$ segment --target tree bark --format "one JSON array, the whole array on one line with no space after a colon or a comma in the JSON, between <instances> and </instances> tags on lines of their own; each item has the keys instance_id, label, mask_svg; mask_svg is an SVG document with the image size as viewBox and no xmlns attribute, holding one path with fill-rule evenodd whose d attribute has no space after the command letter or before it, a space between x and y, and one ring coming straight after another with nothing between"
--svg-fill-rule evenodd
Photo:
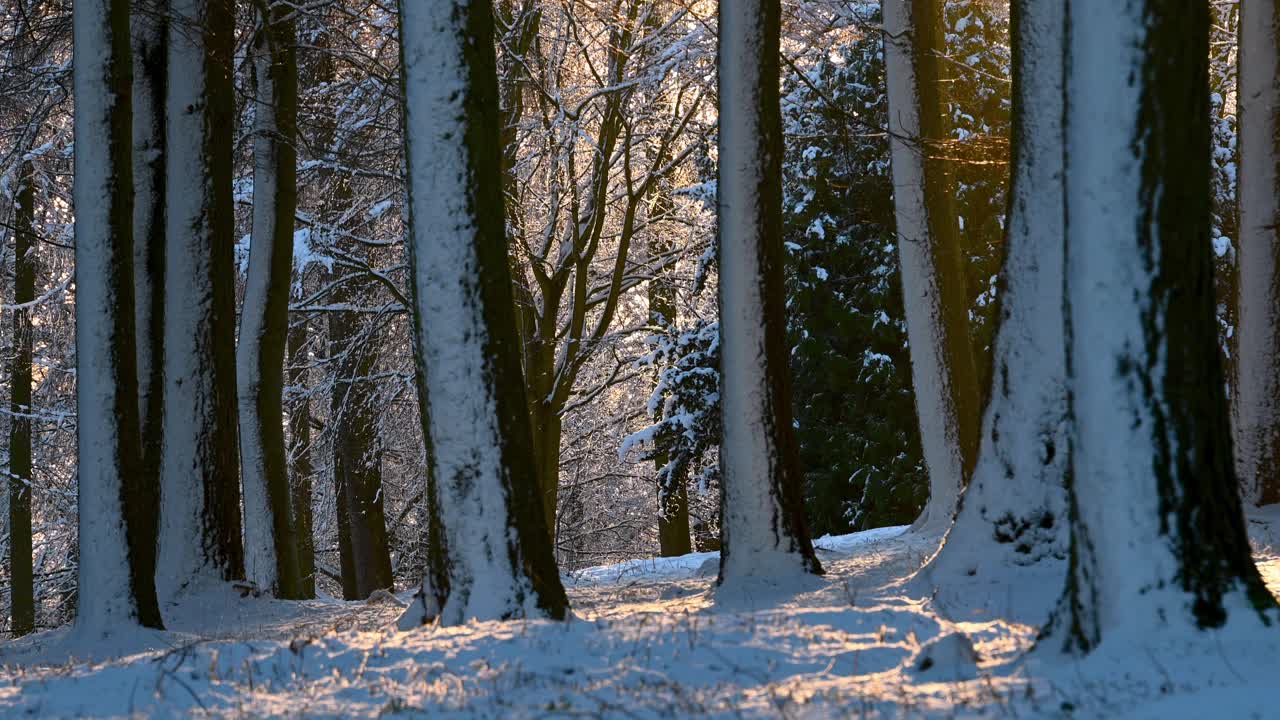
<instances>
[{"instance_id":1,"label":"tree bark","mask_svg":"<svg viewBox=\"0 0 1280 720\"><path fill-rule=\"evenodd\" d=\"M427 3L402 0L400 8L405 115L406 160L409 176L410 263L414 303L415 355L419 373L424 430L445 539L448 590L438 619L449 626L473 619L566 618L568 606L548 537L530 431L505 230L500 139L502 132L491 9L488 0L456 0ZM428 608L410 608L406 619L426 620Z\"/></svg>"},{"instance_id":2,"label":"tree bark","mask_svg":"<svg viewBox=\"0 0 1280 720\"><path fill-rule=\"evenodd\" d=\"M232 0L173 0L168 59L170 69L182 68L184 81L168 83L166 151L166 285L164 393L164 432L161 478L161 531L157 577L162 594L169 596L195 580L234 580L245 575L241 532L235 360L235 312L233 252L232 152L235 105L232 83L234 43L234 6Z\"/></svg>"},{"instance_id":3,"label":"tree bark","mask_svg":"<svg viewBox=\"0 0 1280 720\"><path fill-rule=\"evenodd\" d=\"M1064 242L1061 221L1064 214L1062 96L1066 6L1034 0L1014 0L1010 7L1013 57L1012 171L1008 221L990 397L984 420L977 466L943 546L918 576L943 593L955 589L972 603L973 581L991 586L991 592L1007 597L1010 568L1066 556L1065 479L1069 452L1065 333L1062 311Z\"/></svg>"},{"instance_id":4,"label":"tree bark","mask_svg":"<svg viewBox=\"0 0 1280 720\"><path fill-rule=\"evenodd\" d=\"M1277 622L1276 604L1254 567L1233 463L1227 404L1217 343L1209 227L1208 4L1157 0L1071 0L1069 6L1066 99L1066 281L1069 389L1075 425L1068 490L1071 513L1070 571L1060 611L1045 635L1075 652L1087 652L1111 636L1154 637L1244 622L1245 632Z\"/></svg>"},{"instance_id":5,"label":"tree bark","mask_svg":"<svg viewBox=\"0 0 1280 720\"><path fill-rule=\"evenodd\" d=\"M27 634L34 629L35 615L32 556L32 365L33 343L30 303L35 299L36 248L34 234L34 174L31 162L27 160L20 165L18 186L14 199L14 234L15 240L14 275L13 358L11 368L11 388L8 483L9 501L9 567L11 594L12 632L15 637Z\"/></svg>"},{"instance_id":6,"label":"tree bark","mask_svg":"<svg viewBox=\"0 0 1280 720\"><path fill-rule=\"evenodd\" d=\"M376 590L393 588L393 578L383 500L380 441L378 434L376 396L369 379L377 360L377 334L375 330L359 338L357 319L349 312L329 312L330 357L337 360L331 415L334 448L333 467L338 518L340 562L344 599L365 599ZM341 281L333 296L334 303L340 305L353 301Z\"/></svg>"},{"instance_id":7,"label":"tree bark","mask_svg":"<svg viewBox=\"0 0 1280 720\"><path fill-rule=\"evenodd\" d=\"M153 538L145 536L141 515L144 510L139 429L134 323L130 34L129 0L78 0L73 8L75 135L78 141L74 159L75 242L79 544L77 630L97 636L126 631L131 626L163 627L153 580L141 560Z\"/></svg>"},{"instance_id":8,"label":"tree bark","mask_svg":"<svg viewBox=\"0 0 1280 720\"><path fill-rule=\"evenodd\" d=\"M942 8L940 0L882 0L892 168L898 241L914 390L926 465L930 476L930 499L913 527L925 533L941 534L950 526L960 493L973 471L978 449L981 417L980 394L972 351L961 247L948 164L937 148L945 136L940 88L945 79L942 34Z\"/></svg>"},{"instance_id":9,"label":"tree bark","mask_svg":"<svg viewBox=\"0 0 1280 720\"><path fill-rule=\"evenodd\" d=\"M778 84L781 8L779 0L726 0L721 4L718 59L720 108L718 229L723 439L721 450L722 479L722 542L719 585L730 585L754 576L766 578L788 572L823 573L807 532L798 448L793 429L786 330L782 226L782 161L784 149Z\"/></svg>"},{"instance_id":10,"label":"tree bark","mask_svg":"<svg viewBox=\"0 0 1280 720\"><path fill-rule=\"evenodd\" d=\"M684 555L691 552L687 481L687 469L683 463L672 464L667 448L659 447L653 456L658 483L658 534L660 556L667 557ZM649 326L675 331L677 312L675 288L669 267L655 269L656 275L648 282ZM671 249L671 241L665 236L660 236L655 240L653 256L660 261Z\"/></svg>"},{"instance_id":11,"label":"tree bark","mask_svg":"<svg viewBox=\"0 0 1280 720\"><path fill-rule=\"evenodd\" d=\"M1240 9L1238 119L1239 296L1237 346L1237 386L1234 393L1237 434L1237 466L1248 500L1260 505L1280 502L1280 295L1280 121L1280 10L1274 0L1241 0Z\"/></svg>"},{"instance_id":12,"label":"tree bark","mask_svg":"<svg viewBox=\"0 0 1280 720\"><path fill-rule=\"evenodd\" d=\"M138 0L132 20L133 182L134 189L133 238L135 332L138 378L139 422L141 441L140 501L145 504L138 517L145 526L139 532L152 539L143 549L140 559L150 576L155 575L160 491L160 471L163 431L164 286L165 266L166 111L168 32L167 9L160 0Z\"/></svg>"},{"instance_id":13,"label":"tree bark","mask_svg":"<svg viewBox=\"0 0 1280 720\"><path fill-rule=\"evenodd\" d=\"M296 529L290 507L291 498L283 421L283 387L293 249L294 217L297 204L296 166L297 78L295 8L277 1L261 17L252 57L256 90L255 107L253 231L237 355L237 372L245 519L246 568L249 579L282 598L303 598Z\"/></svg>"}]
</instances>

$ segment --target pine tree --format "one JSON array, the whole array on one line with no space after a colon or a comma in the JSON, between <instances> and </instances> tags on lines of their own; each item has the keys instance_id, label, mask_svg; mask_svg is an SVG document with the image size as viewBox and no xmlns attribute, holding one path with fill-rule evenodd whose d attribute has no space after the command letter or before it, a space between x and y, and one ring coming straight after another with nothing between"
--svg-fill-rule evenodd
<instances>
[{"instance_id":1,"label":"pine tree","mask_svg":"<svg viewBox=\"0 0 1280 720\"><path fill-rule=\"evenodd\" d=\"M797 436L805 474L807 509L813 535L838 534L875 527L908 524L918 516L929 494L913 398L896 243L888 137L881 131L887 124L879 2L856 5L856 26L867 29L835 47L817 46L809 65L794 68L784 79L784 124L788 145L784 168L784 224L788 255L787 302Z\"/></svg>"},{"instance_id":2,"label":"pine tree","mask_svg":"<svg viewBox=\"0 0 1280 720\"><path fill-rule=\"evenodd\" d=\"M1010 93L1010 2L1006 0L944 0L944 65L950 72L949 81L942 88L947 133L950 139L941 152L948 160L954 178L955 202L970 319L970 336L980 400L985 408L991 383L994 335L998 325L998 278L1004 256L1009 179Z\"/></svg>"},{"instance_id":3,"label":"pine tree","mask_svg":"<svg viewBox=\"0 0 1280 720\"><path fill-rule=\"evenodd\" d=\"M1238 445L1237 464L1248 500L1260 505L1280 502L1280 311L1280 177L1280 15L1280 8L1271 0L1241 0L1240 11L1238 116L1239 120L1239 214L1237 372L1237 386L1234 393Z\"/></svg>"},{"instance_id":4,"label":"pine tree","mask_svg":"<svg viewBox=\"0 0 1280 720\"><path fill-rule=\"evenodd\" d=\"M1013 55L1013 163L1010 210L995 343L992 383L976 469L942 548L918 576L944 592L955 588L972 603L974 590L967 579L993 584L992 591L1003 597L1008 593L1008 568L1066 556L1065 478L1069 453L1063 313L1063 245L1061 218L1064 212L1062 94L1066 10L1063 4L1016 0L1011 4Z\"/></svg>"},{"instance_id":5,"label":"pine tree","mask_svg":"<svg viewBox=\"0 0 1280 720\"><path fill-rule=\"evenodd\" d=\"M1069 491L1071 539L1069 574L1061 608L1046 636L1076 652L1089 651L1115 634L1147 636L1188 628L1215 628L1231 622L1276 621L1275 603L1253 564L1235 473L1221 363L1217 347L1210 243L1208 4L1156 0L1074 0L1069 3L1065 117L1066 199L1066 285L1068 384L1074 424Z\"/></svg>"},{"instance_id":6,"label":"pine tree","mask_svg":"<svg viewBox=\"0 0 1280 720\"><path fill-rule=\"evenodd\" d=\"M970 344L969 311L949 166L939 149L945 137L940 86L948 79L942 57L942 0L882 0L892 166L899 254L916 401L925 461L930 475L930 498L915 525L920 531L941 534L950 525L960 492L968 480L976 461L981 410L977 374Z\"/></svg>"},{"instance_id":7,"label":"pine tree","mask_svg":"<svg viewBox=\"0 0 1280 720\"><path fill-rule=\"evenodd\" d=\"M1218 324L1218 340L1224 359L1224 370L1233 401L1239 380L1236 356L1239 296L1238 271L1238 109L1238 60L1239 10L1238 0L1211 0L1212 22L1210 36L1210 103L1213 135L1212 192L1212 242L1215 259L1214 265ZM1249 475L1236 465L1242 480ZM1233 422L1239 405L1233 403ZM1245 499L1251 495L1246 486Z\"/></svg>"},{"instance_id":8,"label":"pine tree","mask_svg":"<svg viewBox=\"0 0 1280 720\"><path fill-rule=\"evenodd\" d=\"M807 532L798 449L793 429L787 344L782 235L782 164L784 148L778 87L781 8L779 0L728 0L721 4L718 54L720 115L718 205L719 282L722 439L722 542L719 584L731 586L750 577L767 577L798 571L823 573Z\"/></svg>"},{"instance_id":9,"label":"pine tree","mask_svg":"<svg viewBox=\"0 0 1280 720\"><path fill-rule=\"evenodd\" d=\"M164 343L164 423L161 480L160 540L156 580L162 593L170 595L196 579L229 580L243 577L244 563L241 535L235 365L232 169L234 6L233 0L172 0L167 59L171 75L181 68L183 81L167 83L165 332Z\"/></svg>"},{"instance_id":10,"label":"pine tree","mask_svg":"<svg viewBox=\"0 0 1280 720\"><path fill-rule=\"evenodd\" d=\"M282 412L285 356L289 325L288 311L293 263L294 216L297 203L296 170L297 78L295 8L278 1L260 12L253 54L255 95L254 178L253 232L237 353L238 398L244 499L246 569L249 580L283 598L303 598L296 531L293 518Z\"/></svg>"},{"instance_id":11,"label":"pine tree","mask_svg":"<svg viewBox=\"0 0 1280 720\"><path fill-rule=\"evenodd\" d=\"M504 225L500 114L491 6L488 0L455 0L427 3L403 0L400 6L413 313L421 408L434 494L444 535L442 545L449 587L441 588L429 561L428 584L402 620L402 627L427 621L435 610L441 623L451 626L472 619L565 618L569 607L548 538L525 396Z\"/></svg>"},{"instance_id":12,"label":"pine tree","mask_svg":"<svg viewBox=\"0 0 1280 720\"><path fill-rule=\"evenodd\" d=\"M88 636L112 634L139 624L159 629L162 625L153 580L142 561L146 545L155 540L142 534L145 486L140 482L141 442L139 435L133 297L130 5L129 0L77 0L73 10L75 115L74 202L76 221L75 238L79 543L77 627Z\"/></svg>"}]
</instances>

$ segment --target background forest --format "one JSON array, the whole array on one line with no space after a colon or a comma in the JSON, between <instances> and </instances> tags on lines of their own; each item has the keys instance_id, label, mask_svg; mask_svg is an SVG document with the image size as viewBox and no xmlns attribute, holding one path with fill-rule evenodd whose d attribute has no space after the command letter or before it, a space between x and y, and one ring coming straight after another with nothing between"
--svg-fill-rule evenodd
<instances>
[{"instance_id":1,"label":"background forest","mask_svg":"<svg viewBox=\"0 0 1280 720\"><path fill-rule=\"evenodd\" d=\"M538 465L555 479L555 557L563 570L718 546L718 345L714 201L717 137L715 3L679 0L498 0L496 7L508 235ZM355 600L369 594L340 557L353 532L376 538L366 549L402 589L419 581L424 565L423 439L417 406L405 257L398 29L394 2L322 0L298 7L297 197L285 391L289 480L307 538L317 590ZM783 5L784 222L793 395L810 527L814 537L912 522L928 498L911 378L896 242L879 2L814 0ZM76 445L72 185L71 1L0 0L0 281L3 300L0 461L12 483L30 488L36 629L58 626L72 618L76 600ZM948 125L944 159L955 182L972 344L981 388L987 388L1006 205L1010 110L1008 3L997 0L946 0L943 94ZM1236 2L1215 1L1210 64L1214 123L1214 249L1218 264L1220 341L1229 363L1234 321ZM251 235L257 98L252 49L261 31L250 2L238 4L234 110L237 308L243 301ZM10 634L10 575L0 573L1 635ZM555 238L570 232L586 251L566 261ZM0 553L10 554L9 510L3 509ZM358 507L340 507L338 488L354 488ZM12 392L29 377L31 396Z\"/></svg>"}]
</instances>

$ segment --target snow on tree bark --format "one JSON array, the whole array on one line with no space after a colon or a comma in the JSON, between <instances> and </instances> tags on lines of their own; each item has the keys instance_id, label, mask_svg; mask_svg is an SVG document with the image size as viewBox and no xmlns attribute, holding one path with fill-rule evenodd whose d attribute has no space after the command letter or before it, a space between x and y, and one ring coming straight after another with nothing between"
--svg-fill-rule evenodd
<instances>
[{"instance_id":1,"label":"snow on tree bark","mask_svg":"<svg viewBox=\"0 0 1280 720\"><path fill-rule=\"evenodd\" d=\"M1046 632L1073 651L1087 651L1114 635L1139 636L1224 625L1229 612L1249 616L1251 606L1275 621L1274 604L1253 563L1233 467L1227 405L1216 338L1209 225L1208 9L1205 3L1172 3L1159 0L1073 0L1069 5L1065 122L1066 194L1066 292L1069 388L1074 424L1069 492L1072 543L1067 586L1056 620Z\"/></svg>"},{"instance_id":2,"label":"snow on tree bark","mask_svg":"<svg viewBox=\"0 0 1280 720\"><path fill-rule=\"evenodd\" d=\"M1013 62L1012 186L990 399L984 418L978 462L945 543L920 576L941 589L965 582L965 578L1000 579L1007 568L1066 556L1065 485L1069 448L1064 317L1062 313L1064 249L1062 223L1064 208L1062 93L1066 6L1034 0L1014 0L1011 6Z\"/></svg>"},{"instance_id":3,"label":"snow on tree bark","mask_svg":"<svg viewBox=\"0 0 1280 720\"><path fill-rule=\"evenodd\" d=\"M171 73L181 68L182 82L168 82L166 152L166 230L164 372L164 429L162 447L160 533L156 582L162 594L171 595L193 580L229 580L243 577L244 560L241 540L235 366L232 170L234 100L231 74L234 43L234 8L231 0L174 0L171 4L168 62Z\"/></svg>"},{"instance_id":4,"label":"snow on tree bark","mask_svg":"<svg viewBox=\"0 0 1280 720\"><path fill-rule=\"evenodd\" d=\"M915 397L925 461L930 477L930 499L913 527L925 533L941 534L950 526L959 496L975 465L979 442L981 412L976 370L970 345L968 313L958 229L946 163L936 145L945 138L939 85L944 79L941 36L942 10L940 0L882 0L892 174L902 281Z\"/></svg>"},{"instance_id":5,"label":"snow on tree bark","mask_svg":"<svg viewBox=\"0 0 1280 720\"><path fill-rule=\"evenodd\" d=\"M164 322L165 202L165 100L167 76L167 22L165 8L161 0L140 0L136 5L131 21L133 83L132 90L133 114L133 179L134 195L133 224L134 302L142 463L140 479L146 490L140 495L146 504L140 515L147 536L155 537L158 530L160 456L163 432L163 344ZM150 568L148 574L154 575L156 546L149 542L140 561Z\"/></svg>"},{"instance_id":6,"label":"snow on tree bark","mask_svg":"<svg viewBox=\"0 0 1280 720\"><path fill-rule=\"evenodd\" d=\"M402 0L400 7L409 199L410 248L415 340L428 451L443 530L449 588L438 618L446 625L477 619L565 617L569 609L545 526L525 399L504 228L499 107L491 9L487 0L455 0L426 3ZM435 597L439 588L424 588L424 599ZM407 611L425 620L423 608Z\"/></svg>"},{"instance_id":7,"label":"snow on tree bark","mask_svg":"<svg viewBox=\"0 0 1280 720\"><path fill-rule=\"evenodd\" d=\"M767 578L803 572L823 573L807 532L798 449L793 430L785 320L782 230L782 170L783 142L779 94L779 52L781 12L779 0L726 0L721 4L718 57L720 117L718 201L719 227L719 304L721 321L722 505L722 543L719 584L731 585L751 577Z\"/></svg>"},{"instance_id":8,"label":"snow on tree bark","mask_svg":"<svg viewBox=\"0 0 1280 720\"><path fill-rule=\"evenodd\" d=\"M297 63L294 9L283 3L274 3L264 12L261 8L252 56L255 85L254 188L252 239L237 353L237 376L245 525L245 564L248 579L280 597L297 599L303 597L295 525L290 506L291 502L283 419L283 384L293 257L294 216L297 202L296 167Z\"/></svg>"},{"instance_id":9,"label":"snow on tree bark","mask_svg":"<svg viewBox=\"0 0 1280 720\"><path fill-rule=\"evenodd\" d=\"M75 132L74 180L75 242L79 544L76 628L87 635L106 635L137 624L157 628L162 626L153 579L140 561L145 545L155 540L140 533L142 500L141 468L133 305L131 86L129 0L78 0L73 9Z\"/></svg>"},{"instance_id":10,"label":"snow on tree bark","mask_svg":"<svg viewBox=\"0 0 1280 720\"><path fill-rule=\"evenodd\" d=\"M1280 136L1276 114L1280 113L1280 9L1274 0L1241 0L1240 11L1238 116L1239 120L1239 179L1238 200L1239 222L1238 274L1237 385L1234 393L1238 467L1247 499L1260 505L1280 502L1280 277Z\"/></svg>"}]
</instances>

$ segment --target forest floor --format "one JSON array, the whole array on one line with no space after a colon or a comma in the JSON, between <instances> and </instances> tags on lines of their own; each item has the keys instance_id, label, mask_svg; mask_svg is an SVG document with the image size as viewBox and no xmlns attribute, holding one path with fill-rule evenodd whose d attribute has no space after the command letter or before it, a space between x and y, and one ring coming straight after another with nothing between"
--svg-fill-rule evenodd
<instances>
[{"instance_id":1,"label":"forest floor","mask_svg":"<svg viewBox=\"0 0 1280 720\"><path fill-rule=\"evenodd\" d=\"M575 616L570 622L493 622L398 633L394 624L407 595L367 603L271 601L220 589L167 614L171 631L129 638L117 648L89 648L114 659L68 661L69 654L85 655L70 630L57 630L0 646L0 717L220 717L647 718L651 717L914 718L991 717L1030 718L1280 718L1280 629L1247 637L1227 632L1115 641L1080 662L1033 646L1044 610L1061 593L1061 566L1025 573L1016 586L950 588L945 597L914 598L903 588L938 543L901 528L886 528L818 541L827 576L716 595L714 553L588 569L565 577ZM1256 557L1273 590L1280 590L1280 507L1250 517Z\"/></svg>"}]
</instances>

